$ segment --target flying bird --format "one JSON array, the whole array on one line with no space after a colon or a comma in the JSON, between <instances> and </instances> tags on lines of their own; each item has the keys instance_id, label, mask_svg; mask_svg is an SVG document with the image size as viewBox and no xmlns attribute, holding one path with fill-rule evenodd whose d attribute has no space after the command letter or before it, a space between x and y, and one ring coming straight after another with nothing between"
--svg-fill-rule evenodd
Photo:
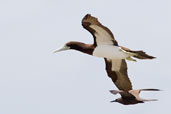
<instances>
[{"instance_id":1,"label":"flying bird","mask_svg":"<svg viewBox=\"0 0 171 114\"><path fill-rule=\"evenodd\" d=\"M134 51L119 45L118 46L118 42L115 39L111 31L106 27L99 22L97 18L90 15L91 14L86 14L82 20L82 26L91 33L94 39L94 43L92 44L86 44L81 42L71 41L67 43L61 48L55 51L54 53L66 50L70 50L71 49L75 50L94 56L104 58L106 66L106 70L108 75L112 80L119 90L127 91L132 90L132 86L130 81L128 77L127 70L127 65L125 59L132 61L137 61L131 57L142 59L151 59L156 58L147 54L143 51Z\"/></svg>"},{"instance_id":2,"label":"flying bird","mask_svg":"<svg viewBox=\"0 0 171 114\"><path fill-rule=\"evenodd\" d=\"M121 96L121 98L116 99L113 101L110 102L116 102L126 105L135 104L139 103L143 103L147 101L157 101L157 99L144 99L139 97L140 92L143 91L161 91L158 89L140 89L136 90L131 90L127 91L117 90L110 90L111 93L115 95L119 93Z\"/></svg>"}]
</instances>

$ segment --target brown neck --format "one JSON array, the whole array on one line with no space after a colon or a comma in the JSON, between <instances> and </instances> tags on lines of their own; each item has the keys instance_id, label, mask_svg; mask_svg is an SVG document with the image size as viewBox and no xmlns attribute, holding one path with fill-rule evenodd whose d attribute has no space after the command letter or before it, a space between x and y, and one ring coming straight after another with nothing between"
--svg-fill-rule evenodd
<instances>
[{"instance_id":1,"label":"brown neck","mask_svg":"<svg viewBox=\"0 0 171 114\"><path fill-rule=\"evenodd\" d=\"M73 49L87 54L92 55L93 52L95 47L93 44L86 44L79 42L70 42L66 44L71 48L69 49Z\"/></svg>"}]
</instances>

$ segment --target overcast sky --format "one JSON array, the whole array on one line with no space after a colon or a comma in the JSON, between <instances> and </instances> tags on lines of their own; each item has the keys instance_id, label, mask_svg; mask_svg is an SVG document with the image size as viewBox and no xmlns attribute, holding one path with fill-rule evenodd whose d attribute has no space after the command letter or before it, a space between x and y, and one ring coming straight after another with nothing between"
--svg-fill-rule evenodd
<instances>
[{"instance_id":1,"label":"overcast sky","mask_svg":"<svg viewBox=\"0 0 171 114\"><path fill-rule=\"evenodd\" d=\"M115 114L131 114L166 114L170 113L171 79L171 44L171 0L83 0L24 0L1 0L0 3L0 114ZM145 92L140 94L144 98L154 98L159 99L159 101L129 106L125 106L117 103L110 103L110 101L120 97L119 95L113 96L108 90L117 89L105 72L105 65L103 59L84 54L76 51L68 51L52 54L53 51L62 46L69 41L79 41L87 43L92 43L93 39L90 33L81 27L81 20L88 12L98 18L101 23L109 28L113 33L120 46L121 45L136 50L145 50L148 54L158 57L154 60L138 60L138 62L128 62L128 73L133 85L134 89L147 88L158 88L164 90L160 92Z\"/></svg>"}]
</instances>

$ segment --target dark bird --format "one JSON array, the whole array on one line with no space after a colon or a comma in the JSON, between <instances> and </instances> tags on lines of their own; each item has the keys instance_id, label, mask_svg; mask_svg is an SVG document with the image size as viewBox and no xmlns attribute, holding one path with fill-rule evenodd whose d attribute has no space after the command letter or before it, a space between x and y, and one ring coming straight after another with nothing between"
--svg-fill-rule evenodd
<instances>
[{"instance_id":1,"label":"dark bird","mask_svg":"<svg viewBox=\"0 0 171 114\"><path fill-rule=\"evenodd\" d=\"M108 75L112 80L119 90L127 91L132 90L132 86L127 74L127 65L125 61L125 59L133 61L137 61L131 57L142 59L151 59L155 58L155 57L148 55L145 52L141 51L134 51L124 47L118 45L118 43L115 39L112 33L108 28L104 26L99 22L97 18L94 17L89 14L87 14L82 20L82 26L92 34L94 39L94 43L92 44L84 44L86 43L72 41L65 44L64 47L61 48L54 52L55 53L56 52L73 49L84 53L98 57L101 57L105 59L106 69Z\"/></svg>"},{"instance_id":2,"label":"dark bird","mask_svg":"<svg viewBox=\"0 0 171 114\"><path fill-rule=\"evenodd\" d=\"M111 90L110 92L115 95L119 93L121 96L121 98L116 99L113 101L110 102L116 102L126 105L135 104L139 103L143 103L147 101L157 101L157 99L144 99L139 97L140 92L143 91L161 91L158 89L140 89L136 90L131 90L127 91L117 90Z\"/></svg>"}]
</instances>

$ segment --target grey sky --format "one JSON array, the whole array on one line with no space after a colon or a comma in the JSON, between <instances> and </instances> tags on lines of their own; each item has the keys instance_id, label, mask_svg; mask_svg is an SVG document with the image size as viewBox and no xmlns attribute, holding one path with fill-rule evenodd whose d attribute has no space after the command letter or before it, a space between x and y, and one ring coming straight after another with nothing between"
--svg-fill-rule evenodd
<instances>
[{"instance_id":1,"label":"grey sky","mask_svg":"<svg viewBox=\"0 0 171 114\"><path fill-rule=\"evenodd\" d=\"M19 0L1 0L0 3L0 86L0 114L86 114L112 114L116 113L123 114L127 113L150 114L154 113L159 114L163 113L168 114L170 110L171 103L167 100L171 95L170 87L171 73L170 66L171 62L170 58L171 26L171 0L112 0L87 0L83 1L79 0L31 0L27 1ZM81 27L81 20L87 12L97 17L101 23L108 27L113 33L119 44L126 47L137 50L141 49L158 58L154 60L138 60L138 62L128 62L128 72L134 88L158 88L165 91L159 92L145 92L140 95L144 98L156 98L160 101L128 106L124 106L117 103L110 103L110 101L121 96L114 96L108 91L116 88L107 76L103 59L90 56L74 51L68 51L55 54L51 54L54 50L62 46L69 41L81 41L87 43L92 43L93 39L90 33Z\"/></svg>"}]
</instances>

